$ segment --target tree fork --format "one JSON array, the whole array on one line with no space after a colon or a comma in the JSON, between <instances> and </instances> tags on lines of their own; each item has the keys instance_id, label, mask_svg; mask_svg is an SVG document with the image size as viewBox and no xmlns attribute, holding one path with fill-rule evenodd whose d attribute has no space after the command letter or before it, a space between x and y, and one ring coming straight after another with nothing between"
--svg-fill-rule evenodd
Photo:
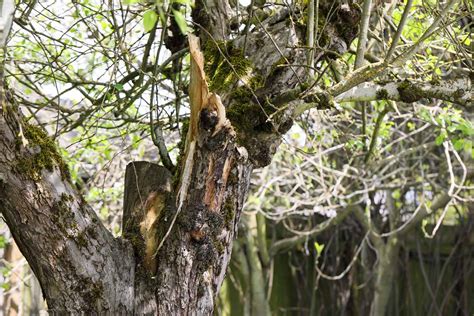
<instances>
[{"instance_id":1,"label":"tree fork","mask_svg":"<svg viewBox=\"0 0 474 316\"><path fill-rule=\"evenodd\" d=\"M304 64L306 53L297 47L304 37L304 32L288 22L290 12L283 9L244 37L256 44L245 49L255 74L264 79L250 99L232 93L242 85L241 79L220 96L208 91L197 41L192 35L190 41L192 83L190 89L191 121L178 182L172 184L169 173L149 163L134 163L129 167L126 183L127 190L124 208L124 238L114 238L100 222L97 216L69 181L64 164L58 157L54 143L50 143L44 132L25 124L14 109L4 111L0 117L0 209L15 239L39 280L51 312L87 313L166 314L211 314L214 307L214 299L224 278L241 211L247 194L252 168L267 165L281 140L281 135L291 127L293 108L285 104L279 109L262 101L273 99L305 81L305 69L291 65ZM220 21L209 25L209 32L215 39L227 41L227 28L214 27L230 21L219 16L232 16L232 11L225 2L217 1L217 5L209 11L209 21ZM354 34L340 34L334 28L331 39L350 43ZM232 41L236 48L245 46L243 36ZM351 18L345 30L353 30L359 19ZM231 121L227 119L226 111L233 114ZM340 13L352 17L346 10ZM27 163L22 166L18 165L19 160ZM22 132L29 128L34 129L26 133ZM151 209L150 217L145 216Z\"/></svg>"}]
</instances>

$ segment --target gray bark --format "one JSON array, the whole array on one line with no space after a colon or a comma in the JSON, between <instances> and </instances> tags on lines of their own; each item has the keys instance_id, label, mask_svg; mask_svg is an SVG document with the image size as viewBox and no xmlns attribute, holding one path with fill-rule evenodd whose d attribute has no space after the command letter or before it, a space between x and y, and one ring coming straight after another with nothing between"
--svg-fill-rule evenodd
<instances>
[{"instance_id":1,"label":"gray bark","mask_svg":"<svg viewBox=\"0 0 474 316\"><path fill-rule=\"evenodd\" d=\"M0 120L0 209L21 251L29 263L40 283L49 308L52 312L96 312L106 310L115 310L132 311L133 292L128 285L133 284L134 268L134 260L132 250L129 244L120 239L115 239L108 230L104 227L95 213L82 199L68 180L66 174L58 168L57 163L49 169L30 170L26 173L21 163L28 163L25 159L35 161L45 148L33 143L34 139L27 140L29 144L25 146L19 141L20 125L23 132L26 127L20 120L13 109L4 107Z\"/></svg>"}]
</instances>

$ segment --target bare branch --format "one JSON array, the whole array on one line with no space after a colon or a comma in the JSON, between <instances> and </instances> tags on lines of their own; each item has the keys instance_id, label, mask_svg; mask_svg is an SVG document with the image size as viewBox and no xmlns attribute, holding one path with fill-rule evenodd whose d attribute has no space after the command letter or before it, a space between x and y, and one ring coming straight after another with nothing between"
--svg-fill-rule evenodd
<instances>
[{"instance_id":1,"label":"bare branch","mask_svg":"<svg viewBox=\"0 0 474 316\"><path fill-rule=\"evenodd\" d=\"M308 232L300 233L296 236L289 238L280 240L273 244L270 248L270 256L273 256L283 251L294 248L295 246L303 243L309 239L314 238L318 235L326 230L331 227L335 226L341 222L351 213L360 206L356 205L351 205L338 212L336 216L325 221L317 225L315 228Z\"/></svg>"}]
</instances>

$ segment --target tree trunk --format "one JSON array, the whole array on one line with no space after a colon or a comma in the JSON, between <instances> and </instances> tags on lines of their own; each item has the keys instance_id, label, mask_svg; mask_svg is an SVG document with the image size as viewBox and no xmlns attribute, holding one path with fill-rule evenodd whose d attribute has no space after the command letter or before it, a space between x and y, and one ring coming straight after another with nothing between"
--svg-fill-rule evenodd
<instances>
[{"instance_id":1,"label":"tree trunk","mask_svg":"<svg viewBox=\"0 0 474 316\"><path fill-rule=\"evenodd\" d=\"M14 108L3 106L3 113L0 117L0 209L20 249L38 278L50 310L56 312L87 312L109 310L118 310L131 311L133 307L129 285L133 284L134 260L130 245L122 240L114 238L101 223L94 211L84 202L68 179L67 170L58 167L63 165L54 145L42 129L21 122Z\"/></svg>"},{"instance_id":2,"label":"tree trunk","mask_svg":"<svg viewBox=\"0 0 474 316\"><path fill-rule=\"evenodd\" d=\"M143 235L136 229L144 220L135 218L131 211L134 201L138 212L149 207L132 199L134 184L127 185L124 238L115 239L102 225L96 215L78 195L71 183L54 146L41 129L25 124L17 117L14 109L8 107L0 119L0 169L1 179L0 208L22 252L40 281L49 309L54 312L96 312L107 311L146 314L211 314L215 296L223 280L230 255L232 242L250 179L251 166L244 157L245 149L237 149L234 139L236 134L225 128L213 136L211 131L201 130L193 154L194 165L187 181L188 190L180 198L180 211L176 206L170 187L170 176L159 167L152 168L147 164L132 164L128 173L138 179L135 184L144 185L138 192L153 205L158 205L159 195L150 193L167 192L161 214L155 218L150 227L158 234L162 232L160 252L155 257L156 247L149 257L140 255L140 239L148 240L149 230ZM157 185L154 192L149 191L151 185ZM142 172L142 167L148 167L148 172ZM126 240L138 240L135 244Z\"/></svg>"}]
</instances>

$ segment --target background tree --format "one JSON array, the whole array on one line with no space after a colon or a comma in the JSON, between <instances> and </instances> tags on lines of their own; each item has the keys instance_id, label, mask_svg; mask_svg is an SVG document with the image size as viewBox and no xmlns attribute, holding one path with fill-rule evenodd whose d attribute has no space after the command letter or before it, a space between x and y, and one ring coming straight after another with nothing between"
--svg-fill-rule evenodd
<instances>
[{"instance_id":1,"label":"background tree","mask_svg":"<svg viewBox=\"0 0 474 316\"><path fill-rule=\"evenodd\" d=\"M268 217L280 220L294 236L276 234L279 240L266 247L265 223L261 214L244 218L243 241L238 243L236 260L245 258L251 270L249 314L269 314L269 288L262 288L275 254L300 245L347 218L355 221L362 245L347 250L348 269L361 257L361 266L376 272L363 279L374 285L367 290L373 315L383 315L389 300L395 262L407 232L432 218L435 233L447 215L457 210L461 219L468 213L471 172L465 162L471 160L473 127L466 113L472 109L471 71L468 26L457 23L470 18L468 4L450 0L444 4L408 1L406 5L319 1L304 3L252 3L249 7L233 2L180 2L134 3L73 2L19 4L8 53L10 96L2 105L0 170L1 178L0 208L7 224L40 282L51 311L166 313L211 313L229 261L232 244L253 170L269 164L284 135L297 119L309 136L302 170L308 173L296 186L281 185L292 199L285 211L265 212ZM114 238L80 195L76 185L90 177L74 165L76 152L63 159L43 129L36 127L35 122L48 128L52 137L83 152L102 146L104 160L119 154L107 146L111 141L128 151L148 137L153 140L162 166L141 162L127 166L122 237ZM197 46L191 47L191 58L184 33L191 30L200 35L205 61L202 66ZM322 244L314 245L316 260L322 255ZM288 200L275 196L275 208ZM436 37L439 46L425 48ZM72 161L70 178L65 161ZM315 264L315 281L322 275ZM458 65L451 67L452 57L458 58ZM101 203L92 192L88 199ZM358 35L357 45L350 46ZM318 305L310 304L313 313ZM61 11L51 9L59 4Z\"/></svg>"}]
</instances>

